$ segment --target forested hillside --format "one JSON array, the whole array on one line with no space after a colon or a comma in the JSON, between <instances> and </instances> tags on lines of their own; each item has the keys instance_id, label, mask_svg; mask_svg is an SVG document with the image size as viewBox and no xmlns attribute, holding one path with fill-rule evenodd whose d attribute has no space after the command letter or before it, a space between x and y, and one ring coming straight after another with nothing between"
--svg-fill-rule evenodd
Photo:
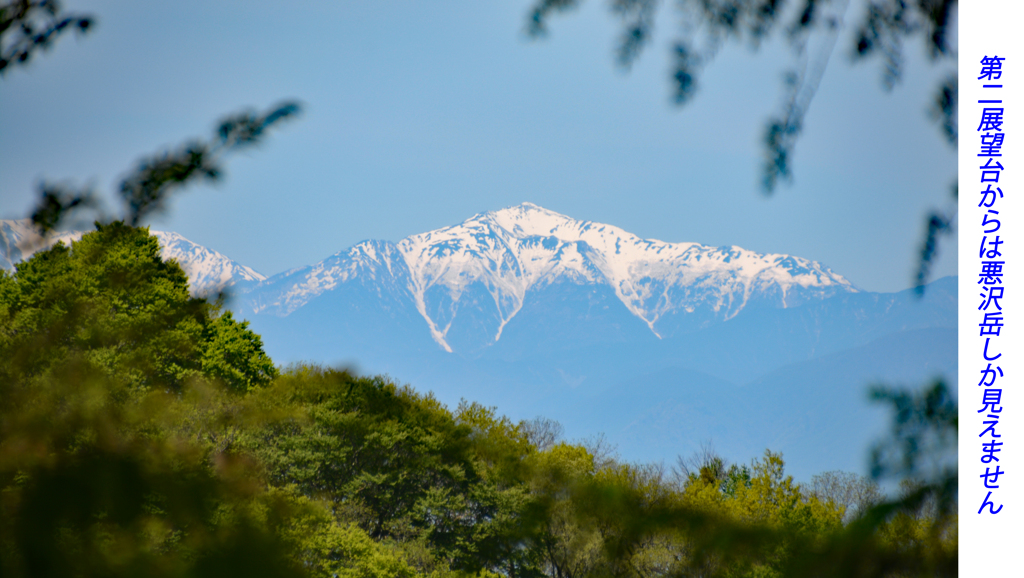
<instances>
[{"instance_id":1,"label":"forested hillside","mask_svg":"<svg viewBox=\"0 0 1024 578\"><path fill-rule=\"evenodd\" d=\"M905 477L900 495L885 498L871 482L831 471L802 487L785 474L783 458L769 449L748 464L726 464L711 452L682 458L676 468L620 462L597 442L562 441L558 424L542 419L514 423L493 409L466 400L454 410L392 378L363 376L315 365L275 366L264 352L260 337L213 302L189 296L186 276L174 261L162 262L157 241L145 230L113 221L73 243L38 252L9 274L0 270L0 576L555 576L916 576L957 575L956 471L927 472L918 465L956 437L956 406L941 383L920 396L879 391L898 410L893 439L875 449L875 474Z\"/></svg>"}]
</instances>

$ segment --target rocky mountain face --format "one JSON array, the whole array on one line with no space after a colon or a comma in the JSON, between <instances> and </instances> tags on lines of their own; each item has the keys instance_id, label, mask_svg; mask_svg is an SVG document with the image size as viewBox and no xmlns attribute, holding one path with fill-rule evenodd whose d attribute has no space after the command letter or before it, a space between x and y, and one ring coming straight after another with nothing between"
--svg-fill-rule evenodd
<instances>
[{"instance_id":1,"label":"rocky mountain face","mask_svg":"<svg viewBox=\"0 0 1024 578\"><path fill-rule=\"evenodd\" d=\"M176 234L155 231L165 258L175 258L187 273L194 294L230 293L229 305L261 335L271 356L281 365L299 361L352 364L366 373L387 373L454 406L462 398L494 406L515 420L543 415L562 421L569 436L585 437L603 432L627 460L672 460L710 440L728 458L743 462L768 448L786 453L788 469L800 479L830 468L862 472L867 446L883 429L888 417L867 405L866 387L874 382L914 387L943 374L955 383L957 367L957 279L944 278L929 285L923 300L910 291L883 293L861 291L827 266L795 256L758 253L744 249L642 239L611 225L576 220L528 203L477 215L462 223L397 241L365 241L308 266L267 277ZM0 221L0 266L8 267L57 237L33 244L25 221ZM82 233L65 233L58 238L70 243Z\"/></svg>"},{"instance_id":2,"label":"rocky mountain face","mask_svg":"<svg viewBox=\"0 0 1024 578\"><path fill-rule=\"evenodd\" d=\"M177 261L188 277L191 292L195 295L215 295L219 292L230 287L241 289L265 280L265 276L248 267L241 265L217 252L199 245L176 233L150 230L150 233L158 238L163 259ZM38 250L60 242L69 245L81 238L85 231L70 231L58 232L42 238L34 231L29 220L0 220L0 267L11 271L17 263Z\"/></svg>"}]
</instances>

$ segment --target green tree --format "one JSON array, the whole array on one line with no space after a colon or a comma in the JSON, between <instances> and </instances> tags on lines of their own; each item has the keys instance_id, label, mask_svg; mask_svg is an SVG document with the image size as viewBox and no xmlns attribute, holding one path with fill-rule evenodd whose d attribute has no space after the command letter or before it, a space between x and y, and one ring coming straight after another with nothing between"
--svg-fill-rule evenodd
<instances>
[{"instance_id":1,"label":"green tree","mask_svg":"<svg viewBox=\"0 0 1024 578\"><path fill-rule=\"evenodd\" d=\"M519 546L524 530L517 516L528 503L522 460L534 450L514 424L475 404L464 404L453 414L430 395L419 395L408 386L400 387L384 377L358 377L344 371L299 365L288 370L269 387L253 392L252 399L261 411L281 418L246 432L239 444L265 466L269 482L280 488L294 487L302 494L324 501L340 524L354 524L376 541L392 545L420 572L476 572L499 569L522 576L508 567L521 565Z\"/></svg>"},{"instance_id":2,"label":"green tree","mask_svg":"<svg viewBox=\"0 0 1024 578\"><path fill-rule=\"evenodd\" d=\"M201 355L200 364L202 373L209 377L221 380L233 388L241 390L251 390L268 385L278 374L277 368L263 349L262 338L248 328L248 321L237 322L230 311L223 311L208 323L204 335L204 347Z\"/></svg>"},{"instance_id":3,"label":"green tree","mask_svg":"<svg viewBox=\"0 0 1024 578\"><path fill-rule=\"evenodd\" d=\"M268 384L278 372L263 350L260 337L204 299L190 297L184 271L174 262L162 261L157 240L142 229L116 222L97 225L97 231L87 234L69 248L60 243L19 264L13 276L0 271L0 355L9 361L0 368L3 378L15 384L43 374L75 358L102 368L112 377L135 389L166 388L178 390L190 376L201 375L222 380L231 387L244 390Z\"/></svg>"},{"instance_id":4,"label":"green tree","mask_svg":"<svg viewBox=\"0 0 1024 578\"><path fill-rule=\"evenodd\" d=\"M538 564L545 574L554 578L577 578L593 574L603 561L602 541L597 529L581 517L573 497L573 489L586 480L592 479L598 469L594 457L585 447L561 442L538 454L534 461L535 472L531 484L531 493L540 496L543 509L539 530L535 538L538 551Z\"/></svg>"}]
</instances>

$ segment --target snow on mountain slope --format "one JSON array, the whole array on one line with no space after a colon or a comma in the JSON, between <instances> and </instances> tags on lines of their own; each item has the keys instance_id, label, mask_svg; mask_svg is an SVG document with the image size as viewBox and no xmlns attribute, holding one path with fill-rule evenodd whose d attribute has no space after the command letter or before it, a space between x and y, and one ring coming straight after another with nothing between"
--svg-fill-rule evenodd
<instances>
[{"instance_id":1,"label":"snow on mountain slope","mask_svg":"<svg viewBox=\"0 0 1024 578\"><path fill-rule=\"evenodd\" d=\"M68 232L54 233L43 239L35 230L28 219L20 220L0 220L0 268L10 271L14 270L15 264L27 258L40 249L51 246L61 240L67 245L81 237L81 232Z\"/></svg>"},{"instance_id":2,"label":"snow on mountain slope","mask_svg":"<svg viewBox=\"0 0 1024 578\"><path fill-rule=\"evenodd\" d=\"M694 243L672 243L643 239L610 225L576 220L528 202L517 206L479 214L460 224L408 237L397 243L363 242L316 265L279 275L260 284L250 302L253 310L286 315L338 284L369 275L392 284L404 284L436 342L447 351L453 350L446 336L464 307L460 300L469 293L476 308L482 294L491 302L498 321L490 341L498 341L506 324L521 310L528 291L556 283L609 285L631 313L644 321L655 335L662 337L660 329L669 316L699 311L723 322L735 316L754 298L770 301L777 307L790 307L806 299L857 291L847 280L818 263L788 255L760 254L737 247L709 247Z\"/></svg>"},{"instance_id":3,"label":"snow on mountain slope","mask_svg":"<svg viewBox=\"0 0 1024 578\"><path fill-rule=\"evenodd\" d=\"M162 257L166 260L175 259L187 275L191 293L195 295L212 295L231 285L262 282L266 277L250 268L239 264L225 256L195 243L174 232L150 231L159 241ZM0 266L11 271L15 264L42 248L51 246L59 241L69 245L80 238L85 233L81 231L59 232L42 239L34 232L28 219L0 221Z\"/></svg>"},{"instance_id":4,"label":"snow on mountain slope","mask_svg":"<svg viewBox=\"0 0 1024 578\"><path fill-rule=\"evenodd\" d=\"M444 327L429 315L424 300L428 288L437 285L445 286L456 303L463 289L474 282L482 282L491 294L503 321L493 340L500 339L502 327L520 310L527 289L564 279L579 283L606 283L612 286L620 300L660 338L655 325L664 314L681 309L690 312L704 304L727 320L744 308L752 294L774 289L781 293L781 306L788 306L787 297L793 288L853 291L851 283L818 263L785 255L764 255L734 247L708 247L693 243L672 243L643 239L610 225L575 220L528 202L517 206L479 214L460 224L407 238L398 244L412 273L411 289L437 343L448 349Z\"/></svg>"},{"instance_id":5,"label":"snow on mountain slope","mask_svg":"<svg viewBox=\"0 0 1024 578\"><path fill-rule=\"evenodd\" d=\"M375 283L379 295L384 285L399 285L403 289L408 273L404 259L393 243L385 241L365 241L337 253L314 265L298 268L276 275L253 288L246 298L250 310L255 313L269 313L286 316L316 297L335 288L340 284L356 280Z\"/></svg>"},{"instance_id":6,"label":"snow on mountain slope","mask_svg":"<svg viewBox=\"0 0 1024 578\"><path fill-rule=\"evenodd\" d=\"M234 261L220 253L197 244L174 232L150 231L151 234L157 237L160 244L162 257L166 260L173 259L177 261L188 277L191 292L195 295L212 295L230 286L245 283L257 283L266 279L266 276L250 268Z\"/></svg>"}]
</instances>

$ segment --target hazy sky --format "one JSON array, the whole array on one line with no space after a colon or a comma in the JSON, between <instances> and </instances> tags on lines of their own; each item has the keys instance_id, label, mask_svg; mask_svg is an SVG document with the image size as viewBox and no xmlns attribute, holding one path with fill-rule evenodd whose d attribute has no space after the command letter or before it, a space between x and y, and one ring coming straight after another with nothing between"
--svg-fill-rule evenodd
<instances>
[{"instance_id":1,"label":"hazy sky","mask_svg":"<svg viewBox=\"0 0 1024 578\"><path fill-rule=\"evenodd\" d=\"M705 73L695 100L681 109L670 104L669 49L677 17L664 9L653 44L628 74L614 66L613 49L618 31L603 2L592 2L576 13L554 20L549 38L531 42L523 32L529 1L370 2L122 1L65 0L66 10L95 14L97 28L83 39L65 38L26 68L10 69L0 82L0 218L25 217L40 179L90 184L106 194L141 156L210 132L219 117L245 107L265 108L288 97L304 102L304 116L274 132L263 146L232 158L221 185L194 187L173 202L171 213L152 222L154 228L175 231L268 275L312 263L366 238L393 240L459 222L477 213L529 201L573 217L614 224L643 237L793 254L823 262L865 290L890 291L908 288L928 208L947 206L957 158L926 115L935 87L947 71L930 65L920 41L907 46L906 76L893 93L883 91L878 60L851 65L851 30L862 12L855 1L794 153L795 182L766 199L759 190L760 139L766 119L779 107L789 52L777 38L755 53L744 45L728 44ZM935 276L956 274L956 238L944 243Z\"/></svg>"}]
</instances>

